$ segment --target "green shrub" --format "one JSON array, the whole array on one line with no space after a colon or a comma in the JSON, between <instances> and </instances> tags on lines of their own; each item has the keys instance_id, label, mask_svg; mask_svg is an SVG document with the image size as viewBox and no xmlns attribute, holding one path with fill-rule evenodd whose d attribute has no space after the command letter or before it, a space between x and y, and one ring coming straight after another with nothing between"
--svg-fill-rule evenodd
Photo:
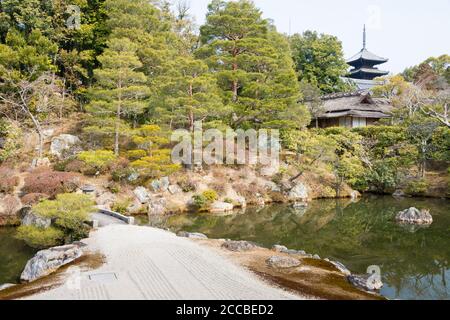
<instances>
[{"instance_id":1,"label":"green shrub","mask_svg":"<svg viewBox=\"0 0 450 320\"><path fill-rule=\"evenodd\" d=\"M397 177L397 173L398 169L386 161L377 161L373 163L373 166L366 177L367 183L371 186L372 190L377 192L384 193L390 193L394 192L397 187L398 181Z\"/></svg>"},{"instance_id":2,"label":"green shrub","mask_svg":"<svg viewBox=\"0 0 450 320\"><path fill-rule=\"evenodd\" d=\"M146 157L148 155L146 151L144 150L140 150L141 149L137 150L131 150L127 152L127 158L133 161Z\"/></svg>"},{"instance_id":3,"label":"green shrub","mask_svg":"<svg viewBox=\"0 0 450 320\"><path fill-rule=\"evenodd\" d=\"M116 194L120 193L121 187L118 183L114 182L110 182L107 187L107 188L111 193Z\"/></svg>"},{"instance_id":4,"label":"green shrub","mask_svg":"<svg viewBox=\"0 0 450 320\"><path fill-rule=\"evenodd\" d=\"M85 151L81 152L78 156L78 160L82 161L86 164L87 168L85 169L85 173L90 174L98 172L105 172L108 168L116 159L116 157L112 151L104 150L97 150L93 151Z\"/></svg>"},{"instance_id":5,"label":"green shrub","mask_svg":"<svg viewBox=\"0 0 450 320\"><path fill-rule=\"evenodd\" d=\"M24 241L31 247L41 249L56 246L63 244L64 238L64 232L58 228L52 227L46 229L40 228L33 226L23 226L18 226L17 230L16 237Z\"/></svg>"},{"instance_id":6,"label":"green shrub","mask_svg":"<svg viewBox=\"0 0 450 320\"><path fill-rule=\"evenodd\" d=\"M52 219L54 222L54 226L63 232L67 243L80 240L88 236L89 230L85 223L89 218L89 214L95 211L93 199L87 195L70 193L72 194L61 194L56 197L56 200L45 200L33 206L33 212L39 216Z\"/></svg>"},{"instance_id":7,"label":"green shrub","mask_svg":"<svg viewBox=\"0 0 450 320\"><path fill-rule=\"evenodd\" d=\"M149 156L144 157L132 162L131 165L134 168L143 176L149 178L156 179L161 177L170 175L180 170L181 166L177 164L172 163L171 158L171 149L160 149L152 152L153 153Z\"/></svg>"},{"instance_id":8,"label":"green shrub","mask_svg":"<svg viewBox=\"0 0 450 320\"><path fill-rule=\"evenodd\" d=\"M117 212L121 214L127 214L128 210L127 210L131 203L131 201L130 199L127 199L123 200L119 200L114 203L111 207L111 210L115 212Z\"/></svg>"},{"instance_id":9,"label":"green shrub","mask_svg":"<svg viewBox=\"0 0 450 320\"><path fill-rule=\"evenodd\" d=\"M414 180L409 182L405 190L408 195L419 196L424 195L427 191L429 186L427 182L423 179L418 179L420 180Z\"/></svg>"},{"instance_id":10,"label":"green shrub","mask_svg":"<svg viewBox=\"0 0 450 320\"><path fill-rule=\"evenodd\" d=\"M193 203L193 204L196 208L197 209L203 211L203 210L207 210L209 204L210 204L206 198L202 195L195 195L192 197Z\"/></svg>"},{"instance_id":11,"label":"green shrub","mask_svg":"<svg viewBox=\"0 0 450 320\"><path fill-rule=\"evenodd\" d=\"M336 196L336 190L329 186L325 186L322 191L321 193L321 197L326 198L335 198Z\"/></svg>"},{"instance_id":12,"label":"green shrub","mask_svg":"<svg viewBox=\"0 0 450 320\"><path fill-rule=\"evenodd\" d=\"M207 190L202 193L202 194L198 195L194 195L192 199L193 199L193 203L197 210L206 211L213 202L217 200L219 198L215 190Z\"/></svg>"},{"instance_id":13,"label":"green shrub","mask_svg":"<svg viewBox=\"0 0 450 320\"><path fill-rule=\"evenodd\" d=\"M187 178L185 177L184 177L178 181L177 184L179 185L183 192L187 193L196 191L196 187L195 183L194 183Z\"/></svg>"},{"instance_id":14,"label":"green shrub","mask_svg":"<svg viewBox=\"0 0 450 320\"><path fill-rule=\"evenodd\" d=\"M208 202L213 202L217 200L218 200L219 197L216 191L212 190L207 190L203 192L202 195Z\"/></svg>"}]
</instances>

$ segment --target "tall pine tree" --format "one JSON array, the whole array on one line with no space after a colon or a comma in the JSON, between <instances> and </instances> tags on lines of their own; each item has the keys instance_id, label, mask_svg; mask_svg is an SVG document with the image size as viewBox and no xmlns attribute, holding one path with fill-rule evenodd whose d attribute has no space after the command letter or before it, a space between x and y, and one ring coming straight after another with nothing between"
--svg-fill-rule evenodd
<instances>
[{"instance_id":1,"label":"tall pine tree","mask_svg":"<svg viewBox=\"0 0 450 320\"><path fill-rule=\"evenodd\" d=\"M155 109L160 119L174 129L185 128L193 132L195 121L204 121L206 126L212 122L222 122L221 120L228 115L227 109L223 105L219 90L217 86L217 80L208 71L208 67L203 61L195 59L188 55L178 57L173 61L172 68L162 80L163 84L161 90L162 103L160 108Z\"/></svg>"},{"instance_id":2,"label":"tall pine tree","mask_svg":"<svg viewBox=\"0 0 450 320\"><path fill-rule=\"evenodd\" d=\"M253 127L257 126L272 127L303 127L309 120L304 108L297 104L300 97L292 61L289 55L289 47L284 37L278 34L273 26L266 20L262 18L262 13L251 1L243 0L230 2L215 0L209 5L206 23L201 28L201 39L202 45L197 52L197 56L203 59L208 63L211 72L216 75L219 85L222 90L225 103L230 105L234 110L232 121L233 127Z\"/></svg>"},{"instance_id":3,"label":"tall pine tree","mask_svg":"<svg viewBox=\"0 0 450 320\"><path fill-rule=\"evenodd\" d=\"M112 125L109 130L102 124L101 130L106 132L111 131L114 135L114 150L116 155L119 155L120 137L123 133L123 128L122 119L135 119L139 114L143 112L147 104L145 100L148 96L149 92L147 85L146 87L147 78L142 72L136 71L143 66L136 53L138 47L127 38L113 38L108 41L108 47L105 51L98 59L102 67L94 71L96 82L95 86L90 91L91 102L87 107L88 111L101 118L109 120Z\"/></svg>"}]
</instances>

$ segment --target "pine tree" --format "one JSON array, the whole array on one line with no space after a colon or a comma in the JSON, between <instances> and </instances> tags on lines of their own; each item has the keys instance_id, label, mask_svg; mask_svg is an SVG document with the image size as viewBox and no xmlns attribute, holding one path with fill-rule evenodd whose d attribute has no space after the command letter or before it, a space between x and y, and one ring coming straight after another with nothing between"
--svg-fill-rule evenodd
<instances>
[{"instance_id":1,"label":"pine tree","mask_svg":"<svg viewBox=\"0 0 450 320\"><path fill-rule=\"evenodd\" d=\"M232 2L214 0L209 6L206 23L201 28L201 39L202 45L196 54L207 62L211 72L215 74L223 94L225 103L233 107L234 111L232 124L234 127L259 126L271 127L290 126L301 127L307 123L308 119L298 122L306 113L304 108L299 106L297 102L300 96L287 41L262 17L262 13L251 1L243 0ZM300 117L296 116L298 112L302 113Z\"/></svg>"},{"instance_id":2,"label":"pine tree","mask_svg":"<svg viewBox=\"0 0 450 320\"><path fill-rule=\"evenodd\" d=\"M208 71L208 67L204 62L195 59L189 56L181 56L173 62L171 70L163 80L164 84L161 89L161 94L163 98L163 103L156 111L162 118L165 123L170 124L170 128L187 128L192 132L194 129L194 123L197 121L204 121L209 122L220 119L227 115L227 111L222 102L217 85L217 81Z\"/></svg>"},{"instance_id":3,"label":"pine tree","mask_svg":"<svg viewBox=\"0 0 450 320\"><path fill-rule=\"evenodd\" d=\"M101 118L109 118L114 117L114 153L119 156L119 141L122 131L122 118L135 120L138 115L142 113L147 105L145 101L149 93L148 87L144 85L147 81L146 75L136 70L143 66L136 54L137 46L131 42L128 38L113 38L108 41L108 47L102 55L98 57L102 68L95 70L95 78L97 82L90 92L91 101L87 108L88 111Z\"/></svg>"}]
</instances>

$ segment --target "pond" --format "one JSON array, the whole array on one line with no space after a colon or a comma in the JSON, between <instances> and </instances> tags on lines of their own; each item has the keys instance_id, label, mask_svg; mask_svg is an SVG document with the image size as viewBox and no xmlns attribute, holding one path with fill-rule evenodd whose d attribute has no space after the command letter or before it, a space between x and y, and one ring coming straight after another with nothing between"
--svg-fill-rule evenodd
<instances>
[{"instance_id":1,"label":"pond","mask_svg":"<svg viewBox=\"0 0 450 320\"><path fill-rule=\"evenodd\" d=\"M342 262L354 273L365 273L369 266L376 265L380 267L385 285L381 292L385 296L391 299L450 299L450 201L434 199L417 199L367 196L357 202L329 200L320 200L312 202L307 209L296 210L287 205L275 205L260 209L250 208L243 212L227 216L213 216L205 214L183 215L152 219L147 223L153 226L168 228L175 232L181 230L204 233L211 238L254 241L268 248L275 244L282 244L291 249L304 250L309 253L315 254ZM396 224L393 219L398 212L412 206L422 209L429 209L434 217L434 223L428 227L407 227Z\"/></svg>"},{"instance_id":2,"label":"pond","mask_svg":"<svg viewBox=\"0 0 450 320\"><path fill-rule=\"evenodd\" d=\"M27 246L23 241L18 240L14 236L15 232L15 228L4 227L0 227L0 285L6 283L18 283L21 274L28 260L32 258L37 251Z\"/></svg>"}]
</instances>

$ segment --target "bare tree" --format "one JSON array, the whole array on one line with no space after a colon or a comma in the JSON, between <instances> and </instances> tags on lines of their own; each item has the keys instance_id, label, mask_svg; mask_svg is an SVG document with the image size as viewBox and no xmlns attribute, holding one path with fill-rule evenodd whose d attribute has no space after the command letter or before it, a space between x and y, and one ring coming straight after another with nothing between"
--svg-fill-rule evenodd
<instances>
[{"instance_id":1,"label":"bare tree","mask_svg":"<svg viewBox=\"0 0 450 320\"><path fill-rule=\"evenodd\" d=\"M450 128L450 112L449 108L450 96L450 89L446 90L438 93L434 101L431 105L421 106L421 111L432 118L437 120L444 125Z\"/></svg>"},{"instance_id":2,"label":"bare tree","mask_svg":"<svg viewBox=\"0 0 450 320\"><path fill-rule=\"evenodd\" d=\"M42 159L43 153L44 136L41 121L41 116L49 113L62 105L62 97L60 93L62 89L58 86L54 76L50 73L45 73L33 81L31 76L27 79L21 80L17 82L11 81L2 84L9 88L0 93L0 111L4 114L16 114L16 119L20 118L27 119L31 121L39 139L38 146L38 157Z\"/></svg>"},{"instance_id":3,"label":"bare tree","mask_svg":"<svg viewBox=\"0 0 450 320\"><path fill-rule=\"evenodd\" d=\"M413 117L422 107L431 101L430 92L416 85L410 85L403 93L403 94L398 97L397 103L402 106L403 106L407 109L409 117Z\"/></svg>"},{"instance_id":4,"label":"bare tree","mask_svg":"<svg viewBox=\"0 0 450 320\"><path fill-rule=\"evenodd\" d=\"M187 18L189 18L190 4L187 0L178 0L176 4L176 14L177 20L184 20Z\"/></svg>"}]
</instances>

